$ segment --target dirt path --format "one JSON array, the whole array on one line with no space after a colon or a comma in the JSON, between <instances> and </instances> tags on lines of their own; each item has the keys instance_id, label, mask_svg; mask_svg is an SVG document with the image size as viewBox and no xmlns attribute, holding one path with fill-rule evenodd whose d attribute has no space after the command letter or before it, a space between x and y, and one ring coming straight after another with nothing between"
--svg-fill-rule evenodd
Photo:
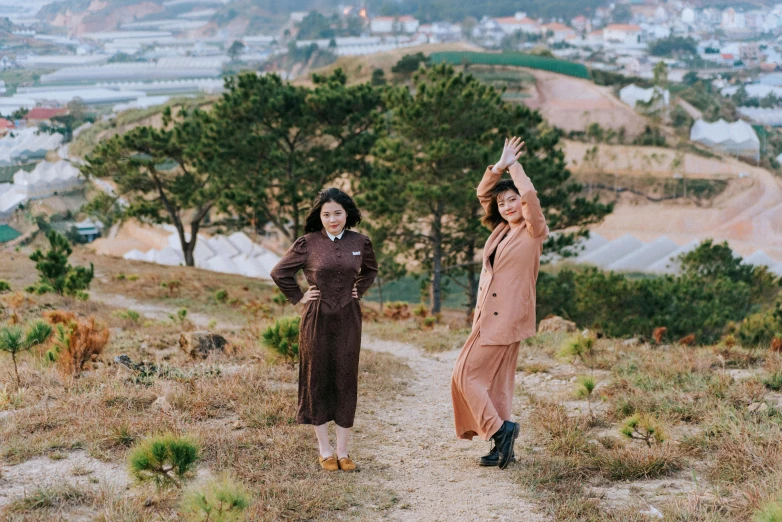
<instances>
[{"instance_id":1,"label":"dirt path","mask_svg":"<svg viewBox=\"0 0 782 522\"><path fill-rule=\"evenodd\" d=\"M525 497L520 486L511 482L507 474L495 468L479 468L475 458L489 450L489 444L476 439L472 442L455 439L450 394L450 376L458 351L428 355L411 345L396 342L365 339L362 348L391 354L404 359L415 374L406 393L389 408L362 415L360 432L355 442L363 455L373 455L372 467L381 467L385 472L371 475L382 477L383 485L399 494L399 503L386 517L391 520L413 521L492 520L528 522L546 520L537 513L531 501Z\"/></svg>"},{"instance_id":2,"label":"dirt path","mask_svg":"<svg viewBox=\"0 0 782 522\"><path fill-rule=\"evenodd\" d=\"M175 315L178 308L165 305L139 301L123 295L117 294L103 294L93 291L90 298L94 301L99 301L117 308L122 308L131 309L149 318L164 321L169 319L171 315ZM206 328L214 318L206 314L188 311L187 317L197 328ZM219 321L220 328L229 328L239 329L245 326L241 324L223 321Z\"/></svg>"}]
</instances>

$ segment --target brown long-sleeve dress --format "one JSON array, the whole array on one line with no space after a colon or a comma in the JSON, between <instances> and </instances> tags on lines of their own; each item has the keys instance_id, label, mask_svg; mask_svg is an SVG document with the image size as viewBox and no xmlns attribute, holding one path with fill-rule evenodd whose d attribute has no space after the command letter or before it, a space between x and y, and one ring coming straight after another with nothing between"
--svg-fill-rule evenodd
<instances>
[{"instance_id":1,"label":"brown long-sleeve dress","mask_svg":"<svg viewBox=\"0 0 782 522\"><path fill-rule=\"evenodd\" d=\"M359 300L352 297L352 289L356 288L360 297L369 289L377 273L376 259L369 237L346 229L341 239L331 240L324 230L300 236L271 272L272 278L286 297L295 305L302 299L303 293L296 280L296 273L302 269L309 285L315 285L320 291L320 299L306 303L302 314L299 348L300 364L297 423L321 425L333 420L339 427L348 428L353 426L357 401L358 370L362 322Z\"/></svg>"},{"instance_id":2,"label":"brown long-sleeve dress","mask_svg":"<svg viewBox=\"0 0 782 522\"><path fill-rule=\"evenodd\" d=\"M500 428L505 420L510 420L517 358L520 341L535 334L535 289L543 243L548 235L548 229L535 188L520 164L516 163L509 168L512 179L520 194L523 221L518 228L511 229L507 223L502 223L493 230L484 247L483 264L472 331L457 359L453 373L451 387L457 438L472 439L476 434L486 441ZM478 198L487 212L491 201L491 192L501 178L501 173L494 173L489 166L478 188Z\"/></svg>"}]
</instances>

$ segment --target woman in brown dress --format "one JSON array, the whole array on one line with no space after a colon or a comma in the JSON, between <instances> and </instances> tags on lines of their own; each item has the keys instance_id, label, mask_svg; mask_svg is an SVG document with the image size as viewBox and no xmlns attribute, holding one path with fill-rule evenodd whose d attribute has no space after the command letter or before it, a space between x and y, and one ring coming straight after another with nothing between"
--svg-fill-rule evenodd
<instances>
[{"instance_id":1,"label":"woman in brown dress","mask_svg":"<svg viewBox=\"0 0 782 522\"><path fill-rule=\"evenodd\" d=\"M524 143L516 137L506 140L501 159L487 169L478 187L478 198L486 213L483 223L493 230L484 247L483 263L472 331L457 359L452 378L452 397L457 437L470 440L476 435L494 442L493 449L479 460L480 465L506 467L513 458L513 446L519 431L519 424L510 421L516 365L520 341L535 334L535 289L543 243L548 235L548 228L534 187L518 161ZM499 180L506 169L510 170L511 180Z\"/></svg>"},{"instance_id":2,"label":"woman in brown dress","mask_svg":"<svg viewBox=\"0 0 782 522\"><path fill-rule=\"evenodd\" d=\"M361 222L361 214L350 196L335 187L319 192L306 219L304 236L298 238L272 271L271 277L291 303L304 305L301 322L299 350L300 362L297 423L314 425L320 451L320 463L323 469L352 471L356 467L348 453L349 432L354 422L357 399L358 370L362 322L359 300L372 284L377 272L376 258L369 238L349 229ZM329 440L328 424L331 420L336 423L337 441L336 457ZM305 292L301 291L295 276L302 269L310 288Z\"/></svg>"}]
</instances>

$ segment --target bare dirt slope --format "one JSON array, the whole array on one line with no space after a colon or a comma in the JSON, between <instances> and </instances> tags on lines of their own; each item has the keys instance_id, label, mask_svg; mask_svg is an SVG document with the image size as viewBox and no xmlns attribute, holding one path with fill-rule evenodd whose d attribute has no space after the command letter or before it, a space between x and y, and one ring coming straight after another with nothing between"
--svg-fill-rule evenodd
<instances>
[{"instance_id":1,"label":"bare dirt slope","mask_svg":"<svg viewBox=\"0 0 782 522\"><path fill-rule=\"evenodd\" d=\"M345 72L351 84L363 83L369 81L374 70L379 68L384 70L387 78L391 76L391 69L404 55L420 53L427 55L437 52L456 51L483 51L479 47L463 42L443 44L429 44L418 46L398 49L391 51L362 56L344 56L328 66L310 71L300 71L297 79L294 83L298 85L312 86L311 73L329 74L339 67Z\"/></svg>"},{"instance_id":2,"label":"bare dirt slope","mask_svg":"<svg viewBox=\"0 0 782 522\"><path fill-rule=\"evenodd\" d=\"M782 179L765 169L753 166L730 157L710 158L658 147L640 147L600 144L594 160L585 160L587 150L595 145L566 141L563 145L569 168L581 178L596 173L617 174L621 176L667 178L679 173L688 179L717 179L730 180L727 190L711 202L709 207L698 206L690 202L679 200L655 203L636 198L623 196L618 199L613 213L601 224L592 230L610 239L631 233L645 242L662 235L666 235L679 244L710 238L720 241L727 240L733 249L745 257L761 249L774 258L782 262Z\"/></svg>"},{"instance_id":3,"label":"bare dirt slope","mask_svg":"<svg viewBox=\"0 0 782 522\"><path fill-rule=\"evenodd\" d=\"M527 69L537 80L536 88L524 102L528 107L538 110L550 124L566 131L584 131L592 123L598 123L601 127L617 130L624 127L626 136L632 139L643 132L647 123L647 119L619 100L608 87L601 87L587 80L575 78L541 70Z\"/></svg>"}]
</instances>

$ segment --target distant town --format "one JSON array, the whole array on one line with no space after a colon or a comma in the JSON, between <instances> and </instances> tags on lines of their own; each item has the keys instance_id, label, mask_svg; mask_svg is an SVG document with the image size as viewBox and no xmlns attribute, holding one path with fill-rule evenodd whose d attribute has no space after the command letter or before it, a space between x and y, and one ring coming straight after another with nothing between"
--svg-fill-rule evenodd
<instances>
[{"instance_id":1,"label":"distant town","mask_svg":"<svg viewBox=\"0 0 782 522\"><path fill-rule=\"evenodd\" d=\"M782 162L782 141L762 129L782 126L782 4L755 8L748 4L721 9L682 2L636 1L575 7L573 17L545 17L511 9L502 16L420 16L390 11L388 2L377 8L363 3L336 5L329 9L269 14L229 0L170 0L159 2L65 2L0 0L0 223L8 223L27 203L59 194L76 194L65 206L76 212L85 202L78 165L84 155L70 149L77 137L96 123L114 120L125 111L154 109L177 99L203 100L223 92L225 78L240 72L274 73L289 81L306 81L312 71L349 59L393 53L397 61L409 52L413 71L423 57L439 51L481 53L485 56L524 56L547 61L546 70L587 79L609 90L611 102L599 91L576 93L568 83L549 82L547 95L540 75L509 77L485 74L481 78L502 89L504 99L540 110L547 122L579 141L643 145L665 145L664 125L684 141L776 170ZM59 226L77 231L87 241L100 236L103 222L88 219ZM383 69L370 70L373 84L385 82ZM139 247L117 254L143 258ZM111 184L96 182L96 187L111 194ZM540 94L528 87L537 80ZM561 67L579 67L574 74ZM678 242L689 244L693 239L682 237Z\"/></svg>"}]
</instances>

